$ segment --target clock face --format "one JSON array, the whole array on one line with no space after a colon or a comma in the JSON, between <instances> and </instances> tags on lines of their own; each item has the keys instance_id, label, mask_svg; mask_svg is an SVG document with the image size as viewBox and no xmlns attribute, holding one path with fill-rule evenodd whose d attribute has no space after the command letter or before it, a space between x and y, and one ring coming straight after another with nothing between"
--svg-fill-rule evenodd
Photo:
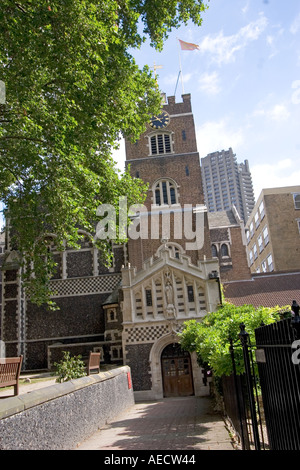
<instances>
[{"instance_id":1,"label":"clock face","mask_svg":"<svg viewBox=\"0 0 300 470\"><path fill-rule=\"evenodd\" d=\"M156 116L153 116L150 121L150 126L155 129L160 129L166 127L169 123L170 118L167 112L166 111L162 111L161 113Z\"/></svg>"}]
</instances>

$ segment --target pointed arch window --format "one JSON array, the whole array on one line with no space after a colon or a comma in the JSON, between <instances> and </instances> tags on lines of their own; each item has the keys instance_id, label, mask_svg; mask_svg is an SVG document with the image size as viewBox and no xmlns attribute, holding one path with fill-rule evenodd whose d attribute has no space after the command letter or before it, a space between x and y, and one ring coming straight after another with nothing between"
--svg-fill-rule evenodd
<instances>
[{"instance_id":1,"label":"pointed arch window","mask_svg":"<svg viewBox=\"0 0 300 470\"><path fill-rule=\"evenodd\" d=\"M218 252L217 248L215 244L213 244L211 248L212 252L212 257L218 257Z\"/></svg>"},{"instance_id":2,"label":"pointed arch window","mask_svg":"<svg viewBox=\"0 0 300 470\"><path fill-rule=\"evenodd\" d=\"M160 180L154 184L154 201L157 206L166 205L174 205L178 203L178 195L177 188L175 182L174 182L170 180Z\"/></svg>"},{"instance_id":3,"label":"pointed arch window","mask_svg":"<svg viewBox=\"0 0 300 470\"><path fill-rule=\"evenodd\" d=\"M227 244L222 244L221 249L221 253L222 257L227 257L229 256L229 252Z\"/></svg>"}]
</instances>

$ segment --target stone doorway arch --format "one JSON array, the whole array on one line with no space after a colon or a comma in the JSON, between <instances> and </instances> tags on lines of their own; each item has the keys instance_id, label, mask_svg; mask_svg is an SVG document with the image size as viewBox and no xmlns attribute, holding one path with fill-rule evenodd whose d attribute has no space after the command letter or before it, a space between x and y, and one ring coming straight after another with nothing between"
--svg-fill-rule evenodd
<instances>
[{"instance_id":1,"label":"stone doorway arch","mask_svg":"<svg viewBox=\"0 0 300 470\"><path fill-rule=\"evenodd\" d=\"M179 343L171 343L163 349L161 356L161 361L164 397L168 397L189 396L194 395L194 390L191 363L190 353L186 351L182 350Z\"/></svg>"},{"instance_id":2,"label":"stone doorway arch","mask_svg":"<svg viewBox=\"0 0 300 470\"><path fill-rule=\"evenodd\" d=\"M153 345L151 349L149 358L150 362L150 368L151 372L152 384L151 396L155 399L160 399L164 397L163 385L163 381L161 361L161 357L162 353L166 346L174 343L178 343L178 338L174 333L170 333L163 336L156 341ZM192 376L194 387L194 394L197 396L201 395L201 390L203 385L202 380L202 375L201 370L197 362L197 358L195 352L190 354L192 372Z\"/></svg>"}]
</instances>

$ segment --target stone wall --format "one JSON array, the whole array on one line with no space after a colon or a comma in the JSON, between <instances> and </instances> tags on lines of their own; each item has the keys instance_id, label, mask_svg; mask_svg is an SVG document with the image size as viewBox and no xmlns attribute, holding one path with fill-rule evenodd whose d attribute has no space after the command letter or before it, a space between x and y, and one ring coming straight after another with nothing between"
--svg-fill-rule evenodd
<instances>
[{"instance_id":1,"label":"stone wall","mask_svg":"<svg viewBox=\"0 0 300 470\"><path fill-rule=\"evenodd\" d=\"M153 343L144 344L126 345L126 363L130 366L132 373L132 378L134 386L135 391L151 390L152 386L151 378L150 373L150 363L149 361L150 353Z\"/></svg>"},{"instance_id":2,"label":"stone wall","mask_svg":"<svg viewBox=\"0 0 300 470\"><path fill-rule=\"evenodd\" d=\"M130 371L129 367L125 366L113 370L54 385L25 394L5 399L0 401L0 450L72 450L81 442L90 436L109 421L134 404L133 390L128 375Z\"/></svg>"},{"instance_id":3,"label":"stone wall","mask_svg":"<svg viewBox=\"0 0 300 470\"><path fill-rule=\"evenodd\" d=\"M114 359L115 364L121 355L113 356L120 347L121 340L118 340L118 349L110 350L112 342L108 343L105 338L106 324L102 305L117 287L121 279L121 267L124 262L124 246L113 246L114 255L113 266L109 268L101 264L101 254L85 239L80 242L81 248L77 250L68 248L61 252L56 251L55 240L50 239L49 248L58 264L55 274L50 283L50 287L53 292L52 299L59 309L55 311L48 309L46 305L38 306L31 303L29 298L25 298L25 293L22 287L17 253L7 251L2 273L3 303L0 316L0 338L5 344L6 356L14 356L23 355L23 370L50 370L51 360L47 352L53 345L85 344L88 349L92 350L90 343L99 342L98 346L107 350L106 357ZM109 348L103 347L106 342ZM0 267L2 260L0 251Z\"/></svg>"}]
</instances>

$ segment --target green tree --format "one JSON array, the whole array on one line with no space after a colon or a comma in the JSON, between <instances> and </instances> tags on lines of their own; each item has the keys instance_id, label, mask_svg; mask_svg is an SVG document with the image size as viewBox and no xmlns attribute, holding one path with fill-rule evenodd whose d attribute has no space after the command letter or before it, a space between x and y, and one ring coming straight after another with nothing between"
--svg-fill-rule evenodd
<instances>
[{"instance_id":1,"label":"green tree","mask_svg":"<svg viewBox=\"0 0 300 470\"><path fill-rule=\"evenodd\" d=\"M262 322L266 325L274 322L280 319L280 312L290 310L289 306L283 307L267 308L265 307L255 308L251 305L246 305L238 307L226 302L216 312L208 313L200 323L194 320L186 321L184 330L180 335L180 343L183 348L191 352L196 352L199 364L209 366L213 371L215 376L220 377L224 375L230 375L233 371L230 349L230 338L233 343L237 374L243 373L244 369L243 355L241 343L239 339L240 325L245 323L245 328L249 336L251 347L255 350L255 329L261 326Z\"/></svg>"},{"instance_id":2,"label":"green tree","mask_svg":"<svg viewBox=\"0 0 300 470\"><path fill-rule=\"evenodd\" d=\"M0 12L0 78L6 85L6 103L0 105L0 200L8 209L12 237L10 243L22 253L25 281L30 284L32 299L40 304L49 297L48 282L52 274L54 263L47 251L46 235L49 231L56 234L58 247L62 247L64 242L72 246L78 246L78 227L93 232L96 221L96 208L103 203L117 204L120 196L127 195L128 205L144 201L145 187L139 179L118 175L111 155L121 135L135 140L144 130L150 114L158 111L161 106L161 97L155 80L148 67L139 69L129 51L139 47L148 37L152 46L160 50L170 30L190 21L201 25L201 15L205 8L202 1L190 0L177 1L171 0L108 0L104 2L89 0L25 0L20 2L2 0ZM98 244L105 258L109 258L109 244L104 241Z\"/></svg>"}]
</instances>

